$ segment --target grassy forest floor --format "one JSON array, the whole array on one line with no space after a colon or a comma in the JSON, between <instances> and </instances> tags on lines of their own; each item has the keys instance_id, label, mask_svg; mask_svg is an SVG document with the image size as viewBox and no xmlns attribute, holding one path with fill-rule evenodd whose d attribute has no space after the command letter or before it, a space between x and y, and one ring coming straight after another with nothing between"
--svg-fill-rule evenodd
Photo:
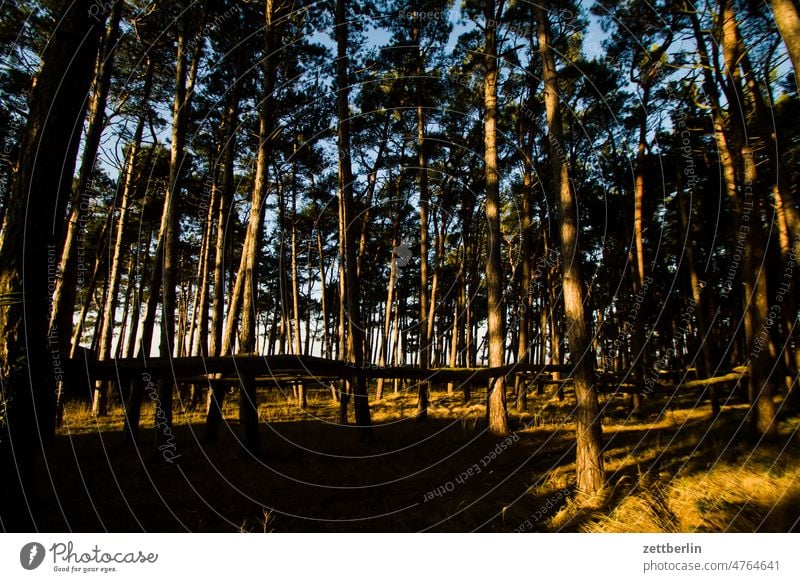
<instances>
[{"instance_id":1,"label":"grassy forest floor","mask_svg":"<svg viewBox=\"0 0 800 582\"><path fill-rule=\"evenodd\" d=\"M107 418L94 418L85 404L69 404L53 450L42 465L38 482L44 502L38 526L43 531L416 531L577 532L800 531L800 415L781 414L779 442L756 445L748 438L747 405L728 405L712 425L708 403L697 405L695 393L669 400L648 399L639 418L630 418L625 398L601 396L608 489L591 507L578 507L569 488L574 479L574 425L570 422L571 396L562 403L546 396L531 396L526 414L509 413L514 436L506 440L483 433L484 399L476 392L466 405L461 395L433 389L428 421L414 420L416 394L402 392L371 402L375 442L362 444L354 428L335 424L339 408L326 390L310 391L307 410L302 411L275 389L261 394L263 459L252 458L239 443L234 396L224 406L227 422L215 444L203 445L203 413L177 410L174 417L176 452L175 464L151 462L153 428L143 429L139 448L122 448L122 410L116 407ZM143 426L152 427L153 404L143 410Z\"/></svg>"}]
</instances>

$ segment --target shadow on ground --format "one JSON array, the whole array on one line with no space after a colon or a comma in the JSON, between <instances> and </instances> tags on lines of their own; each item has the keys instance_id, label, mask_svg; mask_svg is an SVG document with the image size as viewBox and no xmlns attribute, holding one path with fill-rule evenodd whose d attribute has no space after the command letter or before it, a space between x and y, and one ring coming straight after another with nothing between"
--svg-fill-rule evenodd
<instances>
[{"instance_id":1,"label":"shadow on ground","mask_svg":"<svg viewBox=\"0 0 800 582\"><path fill-rule=\"evenodd\" d=\"M153 462L152 430L144 430L138 447L122 447L122 432L111 423L102 430L61 435L40 468L37 528L44 531L272 531L335 532L422 531L584 531L631 496L646 492L651 511L661 511L657 493L677 475L702 474L721 463L744 464L754 453L739 432L745 410L731 407L713 425L702 415L644 425L645 420L604 427L610 488L602 504L593 510L574 509L566 519L551 519L572 503L571 483L574 479L574 438L571 426L552 423L530 429L528 417L512 418L517 435L506 440L486 435L475 417L384 420L374 425L374 443L362 443L353 427L344 427L322 420L274 420L262 424L263 458L254 458L240 445L236 420L225 425L216 444L202 444L203 425L196 421L175 425L175 462ZM761 507L758 500L712 508L726 513L712 523L730 523L730 531L786 531L797 527L800 499L789 491L779 503ZM772 458L775 469L799 458L796 433L789 431L785 444L756 448L761 461ZM669 524L670 515L660 516Z\"/></svg>"}]
</instances>

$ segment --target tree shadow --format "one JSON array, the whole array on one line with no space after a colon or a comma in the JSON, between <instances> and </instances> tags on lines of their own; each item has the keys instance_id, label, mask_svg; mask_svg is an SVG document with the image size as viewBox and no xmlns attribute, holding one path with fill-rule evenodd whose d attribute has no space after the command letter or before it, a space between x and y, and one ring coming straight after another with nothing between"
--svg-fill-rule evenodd
<instances>
[{"instance_id":1,"label":"tree shadow","mask_svg":"<svg viewBox=\"0 0 800 582\"><path fill-rule=\"evenodd\" d=\"M574 431L571 425L550 425L525 429L526 424L517 420L511 441L485 434L483 423L470 418L429 417L425 423L409 417L373 424L375 440L370 445L359 440L356 428L309 417L305 420L274 420L261 426L263 458L249 456L240 440L237 420L225 422L216 443L204 444L202 421L175 424L175 462L153 462L153 429L144 429L137 447L122 448L121 430L106 430L70 436L62 434L40 468L37 528L48 531L296 531L308 532L462 531L554 531L544 523L574 502L569 482L574 480ZM703 473L719 462L737 464L752 450L736 440L743 410L725 410L710 429L707 418L692 418L682 426L636 427L605 427L610 488L601 507L580 509L556 531L580 531L621 504L627 496L653 487L671 475ZM771 513L754 501L747 506L763 512L766 531L785 531L794 494ZM782 460L779 450L761 446L757 454Z\"/></svg>"}]
</instances>

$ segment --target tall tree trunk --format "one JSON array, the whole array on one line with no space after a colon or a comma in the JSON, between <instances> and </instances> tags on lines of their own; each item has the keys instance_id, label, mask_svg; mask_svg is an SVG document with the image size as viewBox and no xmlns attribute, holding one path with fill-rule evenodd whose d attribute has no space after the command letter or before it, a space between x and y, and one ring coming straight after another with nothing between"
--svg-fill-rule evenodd
<instances>
[{"instance_id":1,"label":"tall tree trunk","mask_svg":"<svg viewBox=\"0 0 800 582\"><path fill-rule=\"evenodd\" d=\"M316 229L316 238L319 266L320 292L321 310L323 321L323 333L322 337L324 357L330 359L332 356L332 349L331 340L329 334L329 318L327 300L327 287L325 269L324 251L321 232L321 226L318 225Z\"/></svg>"},{"instance_id":2,"label":"tall tree trunk","mask_svg":"<svg viewBox=\"0 0 800 582\"><path fill-rule=\"evenodd\" d=\"M412 43L415 49L415 88L417 127L420 217L420 254L419 329L419 367L429 368L431 352L430 345L428 270L428 224L429 194L427 168L427 156L425 140L425 122L422 81L425 73L420 37L423 15L415 11L413 17ZM427 419L428 396L430 383L426 381L419 381L416 417L421 420Z\"/></svg>"},{"instance_id":3,"label":"tall tree trunk","mask_svg":"<svg viewBox=\"0 0 800 582\"><path fill-rule=\"evenodd\" d=\"M131 304L134 296L135 283L133 277L135 266L135 262L136 250L130 249L131 251L128 262L126 275L127 281L123 303L123 313L121 319L121 325L116 348L113 357L118 358L122 357L125 344L125 339L130 322L129 317ZM122 402L126 402L123 397Z\"/></svg>"},{"instance_id":4,"label":"tall tree trunk","mask_svg":"<svg viewBox=\"0 0 800 582\"><path fill-rule=\"evenodd\" d=\"M138 120L125 165L122 196L117 224L117 228L108 277L108 290L103 308L104 318L100 333L99 347L96 359L103 361L110 357L114 329L122 261L122 251L127 230L131 200L135 188L136 164L141 144L149 98L152 85L153 69L153 61L149 56L142 98L142 112ZM105 416L107 412L107 382L101 381L96 383L93 400L92 411L96 416Z\"/></svg>"},{"instance_id":5,"label":"tall tree trunk","mask_svg":"<svg viewBox=\"0 0 800 582\"><path fill-rule=\"evenodd\" d=\"M484 44L485 57L484 100L484 129L486 196L486 214L488 230L486 269L487 303L488 321L487 330L490 367L501 367L504 362L504 341L502 296L503 292L503 277L501 259L502 234L500 227L500 210L497 144L497 82L498 74L497 51L497 24L503 12L504 0L485 0L484 7L485 33ZM497 435L507 435L509 430L507 417L504 376L490 380L487 398L488 431Z\"/></svg>"},{"instance_id":6,"label":"tall tree trunk","mask_svg":"<svg viewBox=\"0 0 800 582\"><path fill-rule=\"evenodd\" d=\"M771 440L777 437L776 411L773 399L774 389L772 363L778 357L767 322L768 318L769 302L767 286L767 265L764 260L765 247L762 228L761 199L753 192L757 185L757 173L753 150L747 136L747 125L743 110L744 98L738 66L745 51L739 40L736 20L731 0L720 0L719 10L721 41L725 66L723 86L729 105L731 143L738 168L736 176L740 186L737 190L740 202L741 220L748 223L745 233L746 242L744 251L742 271L745 295L745 334L750 351L748 357L750 394L752 399L752 421L754 429L762 438Z\"/></svg>"},{"instance_id":7,"label":"tall tree trunk","mask_svg":"<svg viewBox=\"0 0 800 582\"><path fill-rule=\"evenodd\" d=\"M394 366L399 366L404 359L404 357L401 352L400 337L401 318L399 298L395 300L395 310L393 323L392 338L391 342L392 350L391 360ZM400 385L400 380L396 377L393 381L393 391L396 395L399 391Z\"/></svg>"},{"instance_id":8,"label":"tall tree trunk","mask_svg":"<svg viewBox=\"0 0 800 582\"><path fill-rule=\"evenodd\" d=\"M287 267L286 246L286 200L284 196L284 188L278 184L278 199L277 203L278 217L278 271L277 275L281 318L280 323L280 354L291 353L293 349L292 334L292 329L289 288L289 271Z\"/></svg>"},{"instance_id":9,"label":"tall tree trunk","mask_svg":"<svg viewBox=\"0 0 800 582\"><path fill-rule=\"evenodd\" d=\"M523 171L520 243L521 264L519 294L520 292L519 305L517 359L519 363L527 364L530 359L530 342L529 335L531 328L533 301L532 296L531 279L533 275L532 264L532 206L533 172L532 153L534 145L535 131L533 124L525 123L519 139L524 148L522 153ZM527 385L523 376L517 373L515 380L516 407L518 412L524 412L527 407ZM531 69L529 73L530 84L528 98L533 106L538 86L536 76ZM533 37L531 36L530 44L533 52Z\"/></svg>"},{"instance_id":10,"label":"tall tree trunk","mask_svg":"<svg viewBox=\"0 0 800 582\"><path fill-rule=\"evenodd\" d=\"M311 302L309 301L305 311L306 315L305 322L305 340L304 353L308 355L312 355L315 347L315 338L312 338L311 327ZM312 273L313 271L312 264L312 253L311 242L309 239L306 250L307 256L305 270L307 274L307 279L306 296L311 299L314 285ZM317 325L315 323L315 331L313 335L316 336Z\"/></svg>"},{"instance_id":11,"label":"tall tree trunk","mask_svg":"<svg viewBox=\"0 0 800 582\"><path fill-rule=\"evenodd\" d=\"M427 321L427 331L426 335L429 343L429 365L433 365L437 367L441 366L441 344L434 329L436 305L439 291L439 282L441 267L441 262L444 255L444 242L447 235L446 229L447 225L442 223L437 212L433 212L434 234L434 248L433 271L429 296L429 301Z\"/></svg>"},{"instance_id":12,"label":"tall tree trunk","mask_svg":"<svg viewBox=\"0 0 800 582\"><path fill-rule=\"evenodd\" d=\"M225 111L223 122L225 141L223 147L223 155L221 173L221 182L218 198L214 264L211 332L209 352L212 356L220 356L222 345L222 335L224 318L225 280L225 260L229 229L228 224L234 189L234 171L235 149L236 143L235 134L238 121L239 98L238 89L238 83L234 83L227 95Z\"/></svg>"},{"instance_id":13,"label":"tall tree trunk","mask_svg":"<svg viewBox=\"0 0 800 582\"><path fill-rule=\"evenodd\" d=\"M161 312L161 337L159 355L167 358L173 355L175 339L176 289L178 264L177 249L179 234L179 224L177 212L177 198L180 192L180 178L185 152L185 147L189 110L189 95L188 86L193 84L188 68L194 73L199 55L195 54L194 62L187 68L187 58L189 31L185 22L181 22L178 29L176 67L176 86L173 104L173 116L170 155L170 168L159 236L162 243L162 254L157 259L163 263L163 280L161 284L162 303ZM171 378L158 378L158 399L156 403L155 436L154 446L156 451L164 451L161 447L167 446L172 437L172 415L173 383Z\"/></svg>"},{"instance_id":14,"label":"tall tree trunk","mask_svg":"<svg viewBox=\"0 0 800 582\"><path fill-rule=\"evenodd\" d=\"M337 0L335 8L335 32L337 47L336 76L336 89L338 124L339 168L339 188L341 204L341 214L344 248L348 326L347 348L349 360L359 366L363 361L364 332L361 323L359 297L359 285L357 275L357 240L354 232L356 224L352 222L353 210L353 178L351 162L349 95L349 50L347 0ZM371 423L366 380L363 375L358 375L353 381L354 408L356 425L361 427L362 437L368 440L372 439Z\"/></svg>"},{"instance_id":15,"label":"tall tree trunk","mask_svg":"<svg viewBox=\"0 0 800 582\"><path fill-rule=\"evenodd\" d=\"M102 134L106 122L105 109L111 82L115 51L119 34L119 27L124 1L114 0L95 67L94 88L90 102L88 123L85 137L81 164L75 188L71 190L70 203L70 212L65 232L57 232L57 236L63 236L59 266L59 273L53 297L53 307L50 317L50 328L59 329L59 348L66 354L71 348L67 343L72 327L77 288L81 278L77 276L80 268L78 243L82 222L81 218L87 209L83 207L84 196L88 200L88 189L91 183ZM78 128L83 124L82 113Z\"/></svg>"},{"instance_id":16,"label":"tall tree trunk","mask_svg":"<svg viewBox=\"0 0 800 582\"><path fill-rule=\"evenodd\" d=\"M634 189L634 217L633 226L634 234L633 257L633 289L634 297L645 293L645 270L642 219L645 188L646 155L647 143L647 108L649 104L650 87L645 78L642 84L642 96L639 111L639 133L635 164ZM644 356L644 323L640 321L633 321L631 333L632 375L636 386L643 386L645 365ZM631 397L631 414L639 414L642 398L639 392L632 392ZM646 73L642 73L642 77L646 77Z\"/></svg>"},{"instance_id":17,"label":"tall tree trunk","mask_svg":"<svg viewBox=\"0 0 800 582\"><path fill-rule=\"evenodd\" d=\"M292 285L292 301L294 332L294 353L300 356L303 352L301 330L300 297L298 275L298 267L297 256L298 252L297 231L297 190L296 161L295 161L292 168L292 204L291 241L291 263ZM305 387L303 383L297 384L297 392L298 404L301 409L305 409L307 405ZM295 148L293 160L296 160L297 145L295 143Z\"/></svg>"},{"instance_id":18,"label":"tall tree trunk","mask_svg":"<svg viewBox=\"0 0 800 582\"><path fill-rule=\"evenodd\" d=\"M263 98L259 112L259 144L250 213L236 284L241 290L241 323L239 333L239 352L252 353L255 348L256 301L258 284L257 269L268 190L268 166L271 156L275 121L273 111L275 80L278 63L275 52L278 48L275 41L280 38L280 18L273 0L266 0L264 37L265 41L265 56L262 62L262 90ZM254 378L246 377L241 379L239 413L245 445L252 454L260 455L262 451L258 426L257 392ZM232 309L229 316L232 320L236 314ZM238 294L234 290L234 302Z\"/></svg>"},{"instance_id":19,"label":"tall tree trunk","mask_svg":"<svg viewBox=\"0 0 800 582\"><path fill-rule=\"evenodd\" d=\"M205 215L200 221L202 227L197 267L194 286L189 281L188 291L191 296L191 309L187 309L187 316L191 314L191 321L187 321L189 328L186 334L187 342L186 351L187 355L195 355L195 347L199 348L200 337L202 333L200 329L201 310L200 305L201 301L205 302L206 313L207 317L208 266L211 238L213 234L213 220L215 212L217 194L217 182L212 155L210 160L211 176L206 178L203 187L204 205ZM194 287L194 294L190 293Z\"/></svg>"},{"instance_id":20,"label":"tall tree trunk","mask_svg":"<svg viewBox=\"0 0 800 582\"><path fill-rule=\"evenodd\" d=\"M346 311L347 299L346 275L345 270L345 222L343 216L343 197L340 190L340 194L338 198L338 251L337 255L338 263L337 267L338 275L338 298L337 331L337 359L344 360L348 359L347 350L347 315ZM339 382L338 400L340 405L339 418L340 424L348 424L348 408L350 397L350 390L351 382L343 380Z\"/></svg>"},{"instance_id":21,"label":"tall tree trunk","mask_svg":"<svg viewBox=\"0 0 800 582\"><path fill-rule=\"evenodd\" d=\"M0 484L0 519L6 531L29 531L37 528L38 499L34 485L35 464L42 450L51 446L54 440L56 383L64 373L61 368L66 357L65 343L59 340L59 333L70 333L52 326L48 335L52 303L50 285L55 285L58 241L64 226L64 193L68 192L75 166L78 144L73 131L81 126L103 23L101 19L87 18L90 0L77 0L64 7L56 21L56 27L43 52L42 65L31 91L28 118L21 140L15 181L8 198L0 243L0 347L0 462L3 467L16 467L16 471L5 471ZM60 165L62 171L53 171L54 160ZM43 213L52 218L41 220Z\"/></svg>"},{"instance_id":22,"label":"tall tree trunk","mask_svg":"<svg viewBox=\"0 0 800 582\"><path fill-rule=\"evenodd\" d=\"M194 309L192 313L192 331L189 335L190 344L188 353L193 356L209 356L209 272L212 267L211 262L211 247L212 243L214 220L220 194L215 179L207 207L198 268L197 287ZM189 404L189 409L195 410L200 401L203 388L199 383L191 384L191 392Z\"/></svg>"},{"instance_id":23,"label":"tall tree trunk","mask_svg":"<svg viewBox=\"0 0 800 582\"><path fill-rule=\"evenodd\" d=\"M687 258L687 264L689 272L689 280L692 296L694 302L700 342L702 370L705 378L713 377L714 361L711 347L712 341L708 333L708 327L705 316L705 301L701 294L704 290L706 282L699 279L694 251L695 247L692 237L690 215L686 201L683 180L684 175L682 170L679 166L676 171L676 187L681 227L685 237L683 248ZM708 393L713 419L719 414L720 409L715 386L711 384L708 388ZM693 199L693 193L690 189L689 201ZM706 296L713 291L709 289L705 291Z\"/></svg>"},{"instance_id":24,"label":"tall tree trunk","mask_svg":"<svg viewBox=\"0 0 800 582\"><path fill-rule=\"evenodd\" d=\"M763 92L746 51L740 59L749 94L752 99L758 132L766 147L766 152L774 178L772 188L775 212L775 222L778 229L778 240L783 278L780 282L777 301L783 304L780 307L784 335L789 344L800 345L800 326L796 325L797 303L797 278L792 276L793 257L800 255L800 211L796 206L791 188L786 166L782 161L782 148L777 139L764 93L771 94L768 87L769 79L763 79L766 87ZM800 393L797 388L797 376L800 369L800 349L783 349L783 359L786 388L791 398L800 400ZM741 37L737 30L737 42L742 44Z\"/></svg>"},{"instance_id":25,"label":"tall tree trunk","mask_svg":"<svg viewBox=\"0 0 800 582\"><path fill-rule=\"evenodd\" d=\"M585 321L583 280L580 267L581 259L578 243L578 220L576 200L570 184L570 176L563 134L557 77L548 18L542 6L536 6L535 10L538 27L539 46L542 57L546 112L555 190L557 194L560 219L560 232L564 303L568 329L568 340L573 369L572 373L577 403L575 415L576 419L577 456L576 467L578 491L586 495L598 493L604 486L604 465L602 453L602 436L594 373L594 358L591 353L590 339Z\"/></svg>"},{"instance_id":26,"label":"tall tree trunk","mask_svg":"<svg viewBox=\"0 0 800 582\"><path fill-rule=\"evenodd\" d=\"M208 298L209 292L209 275L211 252L210 252L213 234L214 211L218 204L219 190L215 185L212 190L205 220L205 227L203 235L203 242L199 262L198 285L197 297L193 314L193 326L197 332L190 335L191 345L190 354L196 356L208 356L209 322L209 302Z\"/></svg>"},{"instance_id":27,"label":"tall tree trunk","mask_svg":"<svg viewBox=\"0 0 800 582\"><path fill-rule=\"evenodd\" d=\"M648 110L652 88L663 56L673 41L670 33L663 43L654 49L645 46L647 52L638 77L638 83L641 89L641 100L639 105L638 118L639 131L634 174L634 235L633 288L634 296L646 295L646 277L643 238L643 208L645 192L645 183L648 117ZM643 386L646 363L646 352L644 348L644 322L634 322L631 335L632 367L633 377L637 386ZM640 410L642 397L639 392L631 393L632 413L637 414Z\"/></svg>"},{"instance_id":28,"label":"tall tree trunk","mask_svg":"<svg viewBox=\"0 0 800 582\"><path fill-rule=\"evenodd\" d=\"M532 206L531 201L533 184L532 167L529 152L531 151L527 148L524 154L524 167L522 191L522 202L521 249L520 298L518 328L517 362L527 365L530 355L530 343L529 334L531 326L532 305L531 296L531 279L532 275L531 260L531 252ZM527 407L527 389L523 377L518 374L515 379L516 384L515 389L517 400L517 411L522 413Z\"/></svg>"},{"instance_id":29,"label":"tall tree trunk","mask_svg":"<svg viewBox=\"0 0 800 582\"><path fill-rule=\"evenodd\" d=\"M459 268L461 280L461 285L459 290L463 320L461 346L462 353L461 362L464 367L473 367L473 356L474 352L473 345L472 324L473 302L469 300L468 289L472 289L473 273L470 256L472 217L474 208L470 208L468 204L462 202L461 215L461 233L463 244L461 251ZM466 381L463 385L463 394L465 403L469 402L471 396L470 383Z\"/></svg>"},{"instance_id":30,"label":"tall tree trunk","mask_svg":"<svg viewBox=\"0 0 800 582\"><path fill-rule=\"evenodd\" d=\"M91 278L90 278L85 290L86 299L81 309L78 320L73 329L69 357L75 357L83 334L87 315L92 306L92 302L97 286L101 279L105 274L103 267L105 263L103 259L108 247L110 234L111 225L114 216L113 212L109 212L98 237L97 250L95 254ZM98 309L98 317L102 317L102 309Z\"/></svg>"},{"instance_id":31,"label":"tall tree trunk","mask_svg":"<svg viewBox=\"0 0 800 582\"><path fill-rule=\"evenodd\" d=\"M399 235L400 205L397 199L397 193L402 174L397 177L397 182L390 182L390 200L395 199L395 207L392 213L392 253L390 261L390 269L385 308L378 363L381 368L386 365L392 313L395 299L394 294L398 276L397 254L400 244ZM383 391L385 382L384 378L379 378L377 382L376 399L380 400L383 396Z\"/></svg>"},{"instance_id":32,"label":"tall tree trunk","mask_svg":"<svg viewBox=\"0 0 800 582\"><path fill-rule=\"evenodd\" d=\"M797 86L800 87L800 19L796 3L792 0L771 0L771 4L777 26L786 46L791 61L793 65Z\"/></svg>"}]
</instances>

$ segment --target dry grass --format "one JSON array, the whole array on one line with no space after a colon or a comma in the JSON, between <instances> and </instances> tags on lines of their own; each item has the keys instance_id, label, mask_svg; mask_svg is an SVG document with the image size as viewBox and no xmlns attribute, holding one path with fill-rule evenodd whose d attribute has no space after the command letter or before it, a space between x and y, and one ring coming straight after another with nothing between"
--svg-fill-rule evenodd
<instances>
[{"instance_id":1,"label":"dry grass","mask_svg":"<svg viewBox=\"0 0 800 582\"><path fill-rule=\"evenodd\" d=\"M796 530L800 497L800 474L797 467L779 475L772 475L765 467L735 467L721 463L705 474L680 477L670 481L653 483L649 488L639 487L625 496L609 513L597 512L580 527L580 531L612 533L632 532L651 533L696 532L749 532L762 531L783 532ZM568 522L570 517L578 512L574 506L567 507L547 525L556 530Z\"/></svg>"},{"instance_id":2,"label":"dry grass","mask_svg":"<svg viewBox=\"0 0 800 582\"><path fill-rule=\"evenodd\" d=\"M574 440L570 398L561 403L550 395L532 396L527 413L511 415L511 424L520 439L476 474L435 499L425 500L427 493L452 481L491 452L499 441L483 433L485 395L477 392L464 404L463 395L434 391L426 422L415 421L416 393L414 388L371 402L375 441L371 444L360 443L351 427L338 426L338 407L327 390L310 390L307 409L301 411L288 393L265 391L260 407L265 458L253 460L238 443L237 402L230 396L223 411L228 421L217 444L203 444L203 412L183 410L176 400L174 430L181 459L175 466L151 462L153 404L146 402L142 415L142 443L135 449L121 447L122 410L114 407L108 417L95 419L86 405L69 404L56 447L44 468L54 482L40 527L47 530L174 531L552 531L625 532L762 531L797 531L800 514L800 447L797 436L800 417L783 417L779 445L753 446L742 431L747 410L743 405L727 407L714 425L709 424L707 406L694 407L692 399L662 403L650 401L642 419L629 418L623 398L603 399L608 490L590 502L574 498Z\"/></svg>"},{"instance_id":3,"label":"dry grass","mask_svg":"<svg viewBox=\"0 0 800 582\"><path fill-rule=\"evenodd\" d=\"M609 451L607 467L611 472L611 486L597 507L589 509L570 501L545 524L548 529L554 531L669 533L678 532L776 532L798 531L800 527L800 444L798 440L798 417L787 418L783 425L779 442L768 445L761 443L751 444L745 436L747 407L742 405L729 408L728 414L712 426L707 423L691 424L703 418L703 410L680 410L664 415L659 422L635 427L619 427L612 437L625 432L645 428L659 435L633 450Z\"/></svg>"}]
</instances>

